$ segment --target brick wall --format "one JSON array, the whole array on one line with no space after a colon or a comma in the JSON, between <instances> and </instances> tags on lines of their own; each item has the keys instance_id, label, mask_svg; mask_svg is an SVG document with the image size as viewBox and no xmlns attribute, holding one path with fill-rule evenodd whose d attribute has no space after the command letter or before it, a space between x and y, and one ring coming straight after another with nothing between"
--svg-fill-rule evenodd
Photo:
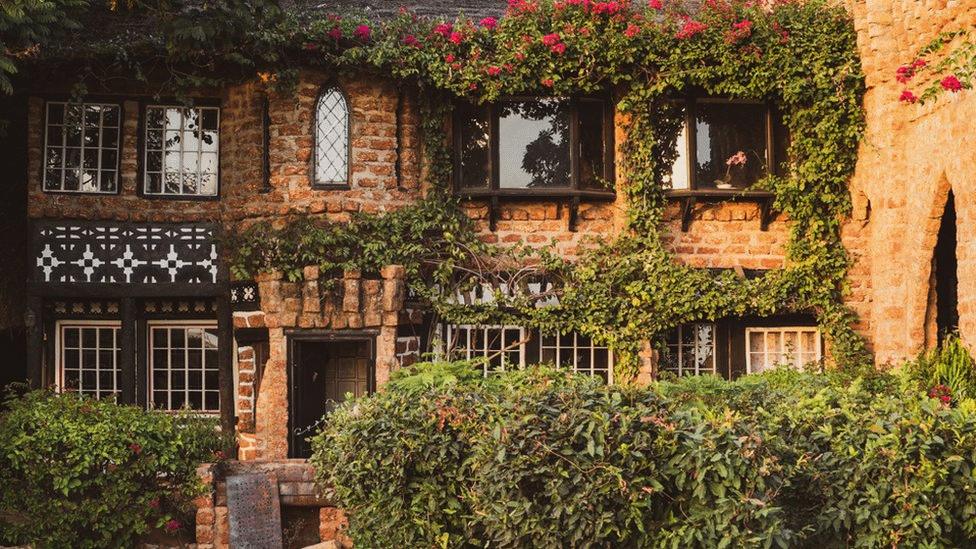
<instances>
[{"instance_id":1,"label":"brick wall","mask_svg":"<svg viewBox=\"0 0 976 549\"><path fill-rule=\"evenodd\" d=\"M904 87L893 79L898 65L912 59L916 52L942 30L971 29L976 25L976 2L952 0L852 0L847 3L855 20L859 47L868 88L864 103L868 127L851 187L855 200L855 217L844 229L845 240L851 251L862 258L851 274L851 304L862 314L862 325L874 347L878 363L895 363L934 343L934 331L931 325L931 260L948 190L954 191L957 214L960 333L967 342L976 343L976 251L972 245L976 236L976 202L972 201L976 187L976 139L971 122L976 114L976 93L967 90L924 106L899 104L898 97Z\"/></svg>"}]
</instances>

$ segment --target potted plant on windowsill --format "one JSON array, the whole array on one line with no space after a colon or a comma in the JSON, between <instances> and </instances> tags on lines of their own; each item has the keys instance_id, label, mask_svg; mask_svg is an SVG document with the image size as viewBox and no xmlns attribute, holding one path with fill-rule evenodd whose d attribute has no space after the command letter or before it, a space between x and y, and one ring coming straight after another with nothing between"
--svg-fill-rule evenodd
<instances>
[{"instance_id":1,"label":"potted plant on windowsill","mask_svg":"<svg viewBox=\"0 0 976 549\"><path fill-rule=\"evenodd\" d=\"M715 179L714 184L717 189L731 189L735 187L733 179L741 179L747 162L747 157L744 151L738 151L727 159L726 164L727 168L726 173L721 179Z\"/></svg>"}]
</instances>

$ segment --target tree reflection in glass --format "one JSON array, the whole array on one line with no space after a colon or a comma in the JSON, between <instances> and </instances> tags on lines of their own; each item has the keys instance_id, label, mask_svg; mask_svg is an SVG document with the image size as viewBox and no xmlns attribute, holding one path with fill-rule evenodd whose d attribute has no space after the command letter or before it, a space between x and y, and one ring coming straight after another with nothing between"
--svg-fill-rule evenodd
<instances>
[{"instance_id":1,"label":"tree reflection in glass","mask_svg":"<svg viewBox=\"0 0 976 549\"><path fill-rule=\"evenodd\" d=\"M499 188L538 188L569 187L571 183L570 176L570 143L569 134L570 114L566 102L554 99L507 102L501 105L499 111Z\"/></svg>"}]
</instances>

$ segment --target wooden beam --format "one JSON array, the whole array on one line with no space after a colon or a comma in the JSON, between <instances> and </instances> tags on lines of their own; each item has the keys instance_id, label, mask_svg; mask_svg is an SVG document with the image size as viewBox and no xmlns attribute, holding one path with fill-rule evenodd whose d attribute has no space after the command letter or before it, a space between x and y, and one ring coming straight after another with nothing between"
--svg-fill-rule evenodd
<instances>
[{"instance_id":1,"label":"wooden beam","mask_svg":"<svg viewBox=\"0 0 976 549\"><path fill-rule=\"evenodd\" d=\"M683 198L681 220L681 228L682 232L687 232L689 229L692 221L697 198L694 196L687 196Z\"/></svg>"},{"instance_id":2,"label":"wooden beam","mask_svg":"<svg viewBox=\"0 0 976 549\"><path fill-rule=\"evenodd\" d=\"M229 292L223 292L217 299L218 362L218 379L220 395L220 423L222 432L227 436L227 446L224 451L228 458L236 458L236 445L234 436L236 425L233 365L233 337L232 314Z\"/></svg>"},{"instance_id":3,"label":"wooden beam","mask_svg":"<svg viewBox=\"0 0 976 549\"><path fill-rule=\"evenodd\" d=\"M136 352L136 306L135 299L131 297L122 298L120 305L121 323L119 334L119 364L120 402L124 404L136 404L136 371L137 367Z\"/></svg>"},{"instance_id":4,"label":"wooden beam","mask_svg":"<svg viewBox=\"0 0 976 549\"><path fill-rule=\"evenodd\" d=\"M31 294L27 299L25 317L25 323L27 331L27 366L28 380L32 389L42 388L43 355L44 341L43 318L43 302L40 296Z\"/></svg>"}]
</instances>

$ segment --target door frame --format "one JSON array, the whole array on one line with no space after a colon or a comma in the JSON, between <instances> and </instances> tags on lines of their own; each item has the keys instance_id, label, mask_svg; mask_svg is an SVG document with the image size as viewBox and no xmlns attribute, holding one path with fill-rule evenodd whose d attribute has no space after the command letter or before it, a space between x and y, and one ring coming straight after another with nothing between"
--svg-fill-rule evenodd
<instances>
[{"instance_id":1,"label":"door frame","mask_svg":"<svg viewBox=\"0 0 976 549\"><path fill-rule=\"evenodd\" d=\"M287 418L288 440L288 458L294 457L294 452L297 446L297 442L293 426L293 420L299 409L298 388L295 384L295 380L299 379L295 372L300 366L298 362L298 347L303 343L358 342L367 342L371 366L367 371L367 393L373 393L376 389L376 339L379 334L379 330L334 330L312 329L290 329L283 332L287 342L287 380L288 414Z\"/></svg>"}]
</instances>

